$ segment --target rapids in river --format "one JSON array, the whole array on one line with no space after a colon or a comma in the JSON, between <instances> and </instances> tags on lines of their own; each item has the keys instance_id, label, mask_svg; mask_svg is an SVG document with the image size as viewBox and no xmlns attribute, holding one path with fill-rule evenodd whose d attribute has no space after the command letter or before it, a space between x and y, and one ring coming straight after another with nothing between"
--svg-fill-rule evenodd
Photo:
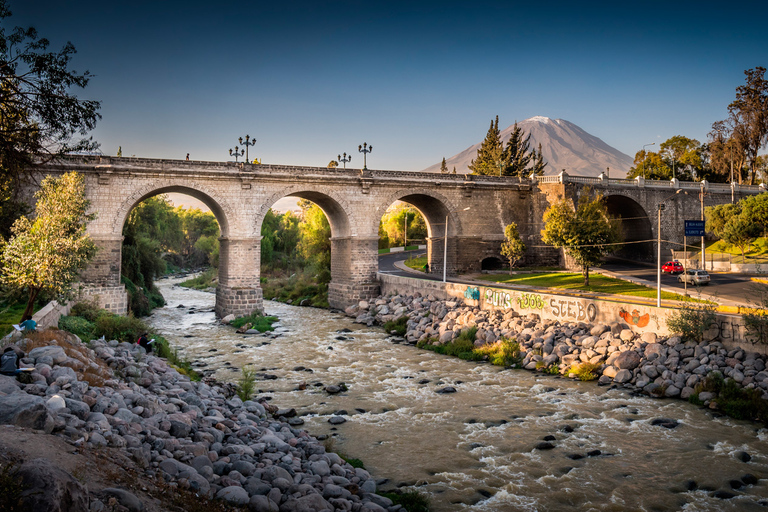
<instances>
[{"instance_id":1,"label":"rapids in river","mask_svg":"<svg viewBox=\"0 0 768 512\"><path fill-rule=\"evenodd\" d=\"M168 304L148 319L188 359L220 380L236 382L242 366L251 365L263 376L257 381L258 397L268 396L280 408L295 408L311 435L332 435L334 451L362 460L383 491L397 487L429 493L433 511L667 511L736 511L767 510L768 479L732 490L745 475L768 478L768 431L756 424L720 417L684 401L633 396L628 390L609 388L522 370L511 370L447 357L396 342L380 328L361 326L340 313L264 301L266 312L279 318L275 337L238 334L217 322L213 314L214 294L177 287L178 279L164 279L157 283ZM344 382L349 390L332 396L324 391L323 386ZM672 429L650 424L656 418L671 418L681 423ZM327 421L338 412L348 421L335 427ZM714 496L716 490L736 494L731 500ZM446 386L456 387L456 394L435 393ZM548 440L554 449L535 448Z\"/></svg>"}]
</instances>

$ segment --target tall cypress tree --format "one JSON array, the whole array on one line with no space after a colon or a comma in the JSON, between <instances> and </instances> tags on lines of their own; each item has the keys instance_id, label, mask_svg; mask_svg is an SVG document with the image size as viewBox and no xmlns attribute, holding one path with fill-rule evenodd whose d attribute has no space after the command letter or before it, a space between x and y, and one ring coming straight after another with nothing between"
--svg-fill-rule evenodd
<instances>
[{"instance_id":1,"label":"tall cypress tree","mask_svg":"<svg viewBox=\"0 0 768 512\"><path fill-rule=\"evenodd\" d=\"M443 174L448 173L448 169L446 163L445 157L443 157L440 169L440 172Z\"/></svg>"},{"instance_id":2,"label":"tall cypress tree","mask_svg":"<svg viewBox=\"0 0 768 512\"><path fill-rule=\"evenodd\" d=\"M526 136L524 131L518 125L516 121L515 123L510 138L504 150L502 157L504 164L503 175L524 177L527 173L527 168L534 155L530 150L530 133Z\"/></svg>"},{"instance_id":3,"label":"tall cypress tree","mask_svg":"<svg viewBox=\"0 0 768 512\"><path fill-rule=\"evenodd\" d=\"M541 143L538 144L538 150L533 153L533 164L530 170L534 175L539 176L544 174L544 170L547 164L544 161L542 153L542 148Z\"/></svg>"},{"instance_id":4,"label":"tall cypress tree","mask_svg":"<svg viewBox=\"0 0 768 512\"><path fill-rule=\"evenodd\" d=\"M474 174L483 175L497 175L499 172L499 163L502 159L503 148L498 127L498 114L494 121L491 121L489 129L485 138L477 152L477 158L472 161L469 166L469 170Z\"/></svg>"}]
</instances>

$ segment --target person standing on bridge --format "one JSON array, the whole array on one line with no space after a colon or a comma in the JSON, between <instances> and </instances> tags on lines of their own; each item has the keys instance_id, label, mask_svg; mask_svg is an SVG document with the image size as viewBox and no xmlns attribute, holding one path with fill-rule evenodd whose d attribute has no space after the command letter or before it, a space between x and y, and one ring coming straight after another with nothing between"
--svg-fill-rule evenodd
<instances>
[{"instance_id":1,"label":"person standing on bridge","mask_svg":"<svg viewBox=\"0 0 768 512\"><path fill-rule=\"evenodd\" d=\"M186 161L189 161L190 159L190 157L189 159L190 155L188 152L186 155Z\"/></svg>"}]
</instances>

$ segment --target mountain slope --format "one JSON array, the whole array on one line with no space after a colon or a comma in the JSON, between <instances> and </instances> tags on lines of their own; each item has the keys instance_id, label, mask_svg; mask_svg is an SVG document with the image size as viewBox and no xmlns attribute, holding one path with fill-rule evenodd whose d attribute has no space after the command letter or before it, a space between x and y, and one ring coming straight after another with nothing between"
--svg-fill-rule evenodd
<instances>
[{"instance_id":1,"label":"mountain slope","mask_svg":"<svg viewBox=\"0 0 768 512\"><path fill-rule=\"evenodd\" d=\"M559 174L564 168L569 175L596 176L610 168L610 177L623 178L633 164L632 158L610 146L600 139L588 133L573 123L560 119L553 120L546 117L536 116L517 123L526 133L531 135L531 148L537 148L540 142L542 146L542 152L547 165L545 175ZM480 142L445 160L449 171L455 166L458 173L467 173L469 164L477 156L477 149L481 146ZM502 142L506 143L512 133L513 125L501 131ZM440 172L440 162L423 170L429 172Z\"/></svg>"}]
</instances>

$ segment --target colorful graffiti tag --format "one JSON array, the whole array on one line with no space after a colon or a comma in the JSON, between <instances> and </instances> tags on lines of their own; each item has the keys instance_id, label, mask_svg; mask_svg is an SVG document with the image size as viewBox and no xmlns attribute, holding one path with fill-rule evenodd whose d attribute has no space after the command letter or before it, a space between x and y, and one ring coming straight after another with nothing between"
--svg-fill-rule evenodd
<instances>
[{"instance_id":1,"label":"colorful graffiti tag","mask_svg":"<svg viewBox=\"0 0 768 512\"><path fill-rule=\"evenodd\" d=\"M629 313L623 309L620 309L619 316L626 321L629 325L634 325L641 328L647 326L650 320L650 314L641 315L636 308L630 313Z\"/></svg>"},{"instance_id":2,"label":"colorful graffiti tag","mask_svg":"<svg viewBox=\"0 0 768 512\"><path fill-rule=\"evenodd\" d=\"M545 305L545 302L540 295L526 293L522 293L517 299L518 306L522 309L543 309Z\"/></svg>"},{"instance_id":3,"label":"colorful graffiti tag","mask_svg":"<svg viewBox=\"0 0 768 512\"><path fill-rule=\"evenodd\" d=\"M475 300L479 300L480 298L480 291L478 287L467 287L464 293L464 297L468 299Z\"/></svg>"},{"instance_id":4,"label":"colorful graffiti tag","mask_svg":"<svg viewBox=\"0 0 768 512\"><path fill-rule=\"evenodd\" d=\"M573 319L579 321L594 321L597 315L597 308L595 304L591 302L587 304L578 300L572 300L556 299L552 298L550 301L551 312L556 317Z\"/></svg>"},{"instance_id":5,"label":"colorful graffiti tag","mask_svg":"<svg viewBox=\"0 0 768 512\"><path fill-rule=\"evenodd\" d=\"M511 307L512 303L511 297L510 293L490 289L486 289L485 294L485 302L492 305L497 307L501 307L507 309Z\"/></svg>"}]
</instances>

